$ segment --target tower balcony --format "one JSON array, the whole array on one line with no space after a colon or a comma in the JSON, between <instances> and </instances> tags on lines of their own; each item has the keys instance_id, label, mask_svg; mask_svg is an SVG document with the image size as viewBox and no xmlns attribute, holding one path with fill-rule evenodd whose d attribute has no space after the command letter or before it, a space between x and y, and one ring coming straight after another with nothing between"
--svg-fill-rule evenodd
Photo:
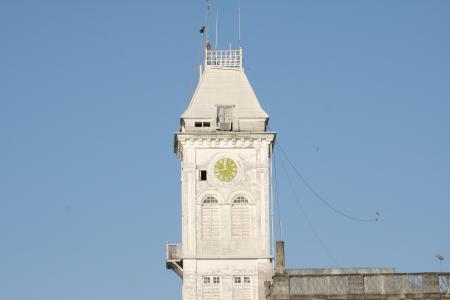
<instances>
[{"instance_id":1,"label":"tower balcony","mask_svg":"<svg viewBox=\"0 0 450 300\"><path fill-rule=\"evenodd\" d=\"M183 276L183 262L181 257L182 253L182 248L180 244L171 244L167 243L166 246L166 268L172 270L178 275L182 278Z\"/></svg>"}]
</instances>

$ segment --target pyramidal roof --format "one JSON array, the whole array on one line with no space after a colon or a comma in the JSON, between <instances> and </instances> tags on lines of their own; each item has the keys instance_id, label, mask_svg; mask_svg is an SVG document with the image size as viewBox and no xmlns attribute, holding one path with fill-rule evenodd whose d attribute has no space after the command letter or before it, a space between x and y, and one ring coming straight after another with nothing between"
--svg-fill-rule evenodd
<instances>
[{"instance_id":1,"label":"pyramidal roof","mask_svg":"<svg viewBox=\"0 0 450 300\"><path fill-rule=\"evenodd\" d=\"M255 119L267 121L269 117L267 113L263 110L244 72L242 65L242 49L237 50L205 50L205 57L204 70L202 73L196 90L192 98L188 107L181 117L183 119L215 119L217 116L217 108L220 106L229 106L233 107L233 118L238 119Z\"/></svg>"}]
</instances>

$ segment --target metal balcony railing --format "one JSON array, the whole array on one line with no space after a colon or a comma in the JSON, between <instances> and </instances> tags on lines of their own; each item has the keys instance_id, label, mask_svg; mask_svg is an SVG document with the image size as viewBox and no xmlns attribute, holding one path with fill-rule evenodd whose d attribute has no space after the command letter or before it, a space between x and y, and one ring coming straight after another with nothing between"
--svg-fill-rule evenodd
<instances>
[{"instance_id":1,"label":"metal balcony railing","mask_svg":"<svg viewBox=\"0 0 450 300\"><path fill-rule=\"evenodd\" d=\"M166 247L166 261L180 261L181 259L181 245L179 244L167 244Z\"/></svg>"},{"instance_id":2,"label":"metal balcony railing","mask_svg":"<svg viewBox=\"0 0 450 300\"><path fill-rule=\"evenodd\" d=\"M182 278L183 278L183 268L182 253L182 249L180 244L171 244L167 243L166 246L166 267L167 269L171 269Z\"/></svg>"},{"instance_id":3,"label":"metal balcony railing","mask_svg":"<svg viewBox=\"0 0 450 300\"><path fill-rule=\"evenodd\" d=\"M290 291L291 295L333 295L356 294L378 295L399 294L415 294L432 293L441 294L450 293L450 273L394 273L390 274L347 274L325 275L290 275Z\"/></svg>"}]
</instances>

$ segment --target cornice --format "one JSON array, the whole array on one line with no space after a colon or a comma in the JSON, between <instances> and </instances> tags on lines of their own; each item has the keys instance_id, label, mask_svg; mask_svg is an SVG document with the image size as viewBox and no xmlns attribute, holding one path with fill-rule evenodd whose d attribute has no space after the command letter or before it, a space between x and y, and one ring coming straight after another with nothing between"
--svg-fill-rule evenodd
<instances>
[{"instance_id":1,"label":"cornice","mask_svg":"<svg viewBox=\"0 0 450 300\"><path fill-rule=\"evenodd\" d=\"M273 142L276 136L276 132L229 132L225 133L221 132L215 133L196 133L176 132L175 135L175 140L178 142L189 142L189 143L202 141L202 143L208 143L212 145L219 143L230 143L234 144L238 143L247 142L261 141Z\"/></svg>"},{"instance_id":2,"label":"cornice","mask_svg":"<svg viewBox=\"0 0 450 300\"><path fill-rule=\"evenodd\" d=\"M276 132L229 132L207 133L195 133L177 132L174 136L174 152L180 157L182 148L187 146L196 147L221 148L225 147L235 147L242 148L265 145L272 145L276 137Z\"/></svg>"}]
</instances>

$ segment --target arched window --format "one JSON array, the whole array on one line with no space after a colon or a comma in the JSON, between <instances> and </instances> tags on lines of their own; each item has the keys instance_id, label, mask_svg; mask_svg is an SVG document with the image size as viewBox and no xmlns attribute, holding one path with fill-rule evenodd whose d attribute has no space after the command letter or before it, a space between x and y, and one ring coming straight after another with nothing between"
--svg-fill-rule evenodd
<instances>
[{"instance_id":1,"label":"arched window","mask_svg":"<svg viewBox=\"0 0 450 300\"><path fill-rule=\"evenodd\" d=\"M218 201L214 196L208 195L202 201L201 217L201 221L202 239L216 239L220 237L220 207Z\"/></svg>"},{"instance_id":2,"label":"arched window","mask_svg":"<svg viewBox=\"0 0 450 300\"><path fill-rule=\"evenodd\" d=\"M232 206L232 217L231 215L232 223L232 236L239 238L248 238L250 234L251 215L251 211L248 199L243 196L238 196L234 198Z\"/></svg>"}]
</instances>

